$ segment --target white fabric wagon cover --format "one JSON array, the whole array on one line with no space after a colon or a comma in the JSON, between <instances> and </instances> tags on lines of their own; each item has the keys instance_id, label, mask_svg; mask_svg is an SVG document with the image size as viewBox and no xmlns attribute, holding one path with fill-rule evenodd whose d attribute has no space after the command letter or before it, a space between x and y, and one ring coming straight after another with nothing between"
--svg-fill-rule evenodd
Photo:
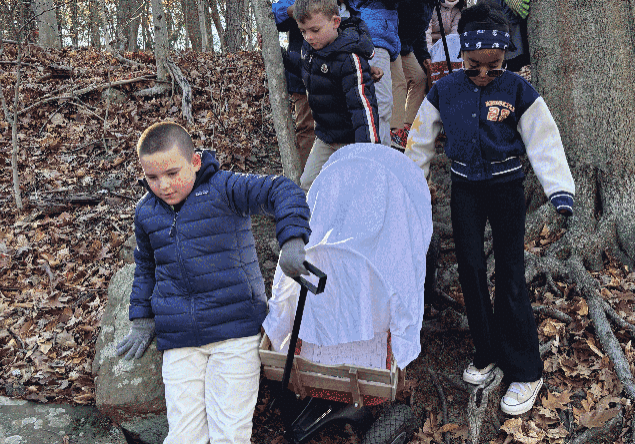
<instances>
[{"instance_id":1,"label":"white fabric wagon cover","mask_svg":"<svg viewBox=\"0 0 635 444\"><path fill-rule=\"evenodd\" d=\"M390 331L393 353L399 367L403 368L420 354L420 331L424 309L424 287L426 267L426 254L432 233L431 198L423 173L411 160L397 151L378 144L354 144L338 149L324 166L308 193L307 199L311 212L311 236L306 248L308 260L328 275L324 293L318 295L308 294L299 336L304 341L321 346L372 340L376 332ZM280 350L289 339L301 286L284 274L278 265L275 274L268 315L263 324L275 350Z\"/></svg>"}]
</instances>

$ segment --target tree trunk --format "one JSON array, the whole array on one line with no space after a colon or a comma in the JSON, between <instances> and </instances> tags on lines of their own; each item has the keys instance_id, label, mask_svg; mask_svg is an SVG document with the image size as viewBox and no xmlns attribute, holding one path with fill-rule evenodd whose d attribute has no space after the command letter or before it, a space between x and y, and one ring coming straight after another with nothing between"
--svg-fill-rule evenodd
<instances>
[{"instance_id":1,"label":"tree trunk","mask_svg":"<svg viewBox=\"0 0 635 444\"><path fill-rule=\"evenodd\" d=\"M116 41L115 48L120 51L124 51L127 46L126 31L127 25L130 15L130 9L129 0L118 0L116 4L116 20L115 35Z\"/></svg>"},{"instance_id":2,"label":"tree trunk","mask_svg":"<svg viewBox=\"0 0 635 444\"><path fill-rule=\"evenodd\" d=\"M70 29L71 36L71 40L73 47L78 47L78 34L79 30L78 13L78 0L72 0L70 5L71 31Z\"/></svg>"},{"instance_id":3,"label":"tree trunk","mask_svg":"<svg viewBox=\"0 0 635 444\"><path fill-rule=\"evenodd\" d=\"M97 49L101 48L100 29L101 17L100 13L100 9L98 3L101 0L89 0L89 16L90 14L89 23L89 32L90 44L93 48Z\"/></svg>"},{"instance_id":4,"label":"tree trunk","mask_svg":"<svg viewBox=\"0 0 635 444\"><path fill-rule=\"evenodd\" d=\"M255 26L253 14L253 7L250 0L245 0L244 10L245 12L245 21L246 37L247 51L254 51L255 47Z\"/></svg>"},{"instance_id":5,"label":"tree trunk","mask_svg":"<svg viewBox=\"0 0 635 444\"><path fill-rule=\"evenodd\" d=\"M199 25L200 29L201 41L201 50L206 53L209 49L209 43L207 30L206 19L206 15L205 11L206 5L203 0L196 0L198 12Z\"/></svg>"},{"instance_id":6,"label":"tree trunk","mask_svg":"<svg viewBox=\"0 0 635 444\"><path fill-rule=\"evenodd\" d=\"M225 37L226 49L228 53L234 53L239 51L241 46L242 38L243 6L243 0L226 0L226 9L225 20L226 24L225 33Z\"/></svg>"},{"instance_id":7,"label":"tree trunk","mask_svg":"<svg viewBox=\"0 0 635 444\"><path fill-rule=\"evenodd\" d=\"M45 48L61 48L59 37L58 26L54 3L53 0L36 0L32 2L38 26L39 38L39 45Z\"/></svg>"},{"instance_id":8,"label":"tree trunk","mask_svg":"<svg viewBox=\"0 0 635 444\"><path fill-rule=\"evenodd\" d=\"M226 49L225 38L225 34L220 17L220 13L219 15L217 0L210 0L211 15L213 23L220 41L221 53L225 53Z\"/></svg>"},{"instance_id":9,"label":"tree trunk","mask_svg":"<svg viewBox=\"0 0 635 444\"><path fill-rule=\"evenodd\" d=\"M165 15L161 0L151 0L154 29L154 52L156 60L157 74L157 80L162 81L168 81L168 73L165 64L168 56L167 31L165 24Z\"/></svg>"},{"instance_id":10,"label":"tree trunk","mask_svg":"<svg viewBox=\"0 0 635 444\"><path fill-rule=\"evenodd\" d=\"M198 15L198 9L196 4L196 0L181 0L183 14L185 21L185 27L193 50L199 52L201 51L201 38L200 25Z\"/></svg>"},{"instance_id":11,"label":"tree trunk","mask_svg":"<svg viewBox=\"0 0 635 444\"><path fill-rule=\"evenodd\" d=\"M140 4L139 0L118 0L117 5L117 22L116 29L117 43L116 48L120 51L128 50L129 51L136 51L138 48L137 42L138 30L140 22L139 16L141 4Z\"/></svg>"},{"instance_id":12,"label":"tree trunk","mask_svg":"<svg viewBox=\"0 0 635 444\"><path fill-rule=\"evenodd\" d=\"M282 61L278 32L275 26L270 3L266 0L254 0L253 4L258 28L263 40L263 47L262 52L265 65L275 130L277 135L284 175L298 184L301 173L299 157L296 144L294 125L291 118L288 94Z\"/></svg>"},{"instance_id":13,"label":"tree trunk","mask_svg":"<svg viewBox=\"0 0 635 444\"><path fill-rule=\"evenodd\" d=\"M576 184L575 218L569 231L576 236L571 236L570 253L581 255L587 268L602 267L601 254L606 248L632 268L635 261L635 135L635 119L631 118L635 106L635 73L631 68L635 55L635 23L633 1L605 2L567 0L563 3L557 0L534 0L531 5L528 28L532 65L532 82L547 103L558 125L567 156ZM553 14L554 9L571 11L567 14Z\"/></svg>"}]
</instances>

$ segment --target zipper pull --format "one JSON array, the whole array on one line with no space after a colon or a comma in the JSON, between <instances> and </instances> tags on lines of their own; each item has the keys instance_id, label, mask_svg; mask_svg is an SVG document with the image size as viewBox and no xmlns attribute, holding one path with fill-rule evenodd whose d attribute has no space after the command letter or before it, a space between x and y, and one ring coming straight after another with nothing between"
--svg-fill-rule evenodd
<instances>
[{"instance_id":1,"label":"zipper pull","mask_svg":"<svg viewBox=\"0 0 635 444\"><path fill-rule=\"evenodd\" d=\"M169 236L172 237L174 236L176 227L176 221L178 214L179 213L175 213L174 217L173 222L170 229Z\"/></svg>"}]
</instances>

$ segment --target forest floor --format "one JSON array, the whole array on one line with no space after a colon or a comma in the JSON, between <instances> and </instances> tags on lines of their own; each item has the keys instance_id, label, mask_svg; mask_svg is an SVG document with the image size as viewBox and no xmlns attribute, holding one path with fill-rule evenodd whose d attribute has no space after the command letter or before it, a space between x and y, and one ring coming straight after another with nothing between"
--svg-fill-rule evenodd
<instances>
[{"instance_id":1,"label":"forest floor","mask_svg":"<svg viewBox=\"0 0 635 444\"><path fill-rule=\"evenodd\" d=\"M259 53L242 53L220 57L186 51L172 56L193 89L193 122L188 124L181 117L181 92L176 85L168 94L153 98L136 98L134 92L154 85L154 57L147 53L124 54L142 66L122 65L107 53L86 49L47 50L31 46L25 49L18 102L17 157L23 210L17 210L11 171L12 133L5 115L0 122L0 152L5 171L0 180L0 395L49 403L94 404L94 387L91 366L110 279L124 263L119 253L123 243L131 236L135 202L145 193L136 181L142 174L134 149L140 132L154 122L167 119L186 125L197 146L214 149L223 169L262 174L282 174L271 115L262 58ZM564 443L585 430L599 430L623 410L625 419L611 433L600 438L603 442L626 443L632 439L632 406L623 395L612 365L595 338L585 302L570 285L555 282L561 296L541 282L532 282L529 287L532 303L554 308L574 318L569 324L542 313L536 316L541 343L553 342L545 355L545 385L533 410L519 418L491 417L482 436L491 443ZM467 437L466 405L470 394L447 381L459 378L474 352L469 334L453 327L448 310L429 305L425 320L439 320L446 330L422 335L422 354L406 368L406 389L398 399L413 406L420 422L411 443L443 442L443 431L457 444ZM630 322L634 322L635 274L607 256L604 270L593 275L602 284L602 297ZM280 443L282 423L279 412L268 408L275 385L263 379L255 416L253 442L260 444ZM256 215L253 223L259 259L269 294L277 258L269 243L274 237L272 220ZM440 261L440 287L462 304L460 287L456 286L452 238L443 238ZM436 221L447 222L439 208L447 207L449 192L447 162L439 155L433 166L433 200ZM7 44L0 58L0 85L9 108L13 109L17 48ZM360 442L350 428L329 428L311 443L339 444ZM526 249L537 254L561 235L544 229L536 239L527 239ZM616 331L633 371L635 355L628 332ZM448 408L445 422L441 401L430 370L439 376ZM56 65L69 67L65 74Z\"/></svg>"}]
</instances>

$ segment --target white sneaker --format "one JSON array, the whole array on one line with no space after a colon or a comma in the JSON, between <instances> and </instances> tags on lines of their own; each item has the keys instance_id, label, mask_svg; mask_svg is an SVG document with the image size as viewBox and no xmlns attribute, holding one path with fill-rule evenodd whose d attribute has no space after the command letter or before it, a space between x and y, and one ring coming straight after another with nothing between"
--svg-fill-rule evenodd
<instances>
[{"instance_id":1,"label":"white sneaker","mask_svg":"<svg viewBox=\"0 0 635 444\"><path fill-rule=\"evenodd\" d=\"M468 383L478 385L484 382L491 374L495 367L495 363L492 363L482 369L476 368L473 363L470 363L463 373L463 380Z\"/></svg>"},{"instance_id":2,"label":"white sneaker","mask_svg":"<svg viewBox=\"0 0 635 444\"><path fill-rule=\"evenodd\" d=\"M539 392L543 384L543 378L533 382L515 382L511 383L505 395L501 401L501 410L505 413L511 415L520 415L531 410Z\"/></svg>"}]
</instances>

